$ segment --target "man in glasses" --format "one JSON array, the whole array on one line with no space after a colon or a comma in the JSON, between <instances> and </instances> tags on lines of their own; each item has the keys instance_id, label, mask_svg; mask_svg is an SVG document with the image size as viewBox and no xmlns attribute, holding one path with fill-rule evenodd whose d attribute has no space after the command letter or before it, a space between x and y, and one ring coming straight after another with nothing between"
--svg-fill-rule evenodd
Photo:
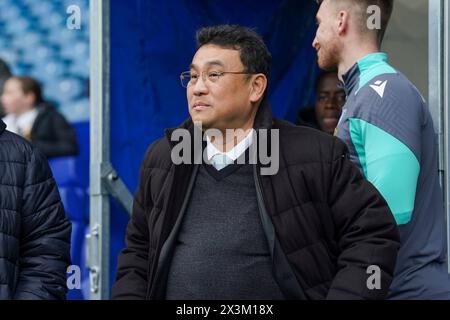
<instances>
[{"instance_id":1,"label":"man in glasses","mask_svg":"<svg viewBox=\"0 0 450 320\"><path fill-rule=\"evenodd\" d=\"M343 113L337 129L337 136L347 143L350 150L350 158L386 199L399 227L402 242L390 295L391 299L450 299L450 281L446 261L446 237L442 193L439 185L437 144L432 119L425 101L413 84L403 75L388 64L387 54L380 52L381 43L393 9L393 0L323 0L317 15L318 30L313 45L317 50L319 66L324 69L338 68L339 77L343 80L348 100L343 108ZM379 12L379 27L370 28L368 12Z\"/></svg>"},{"instance_id":2,"label":"man in glasses","mask_svg":"<svg viewBox=\"0 0 450 320\"><path fill-rule=\"evenodd\" d=\"M378 299L385 297L390 284L399 242L397 227L385 201L372 185L366 181L348 159L345 145L333 136L305 127L297 127L283 121L273 119L266 94L271 64L271 56L261 38L251 29L234 25L222 25L201 29L197 34L198 49L187 72L181 74L182 85L186 88L190 118L176 130L166 130L166 137L153 143L148 149L142 166L139 186L135 197L132 216L127 229L126 247L119 256L117 277L113 289L113 299ZM173 134L182 135L184 129L193 137L201 126L204 136L203 152L207 160L199 164L187 163L175 164L172 152L179 145L174 143ZM279 159L279 170L274 174L262 175L264 163L241 162L242 157L246 158L256 143L252 130L260 132L268 131L280 137L268 146L259 144L258 148L268 147ZM228 129L240 130L232 139L207 136L211 128L223 133ZM369 281L374 269L376 281Z\"/></svg>"}]
</instances>

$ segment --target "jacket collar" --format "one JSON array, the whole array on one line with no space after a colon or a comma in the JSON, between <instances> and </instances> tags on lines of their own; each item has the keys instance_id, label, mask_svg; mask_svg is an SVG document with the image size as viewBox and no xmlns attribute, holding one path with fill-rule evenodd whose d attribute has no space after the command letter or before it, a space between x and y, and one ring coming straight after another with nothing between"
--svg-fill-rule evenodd
<instances>
[{"instance_id":1,"label":"jacket collar","mask_svg":"<svg viewBox=\"0 0 450 320\"><path fill-rule=\"evenodd\" d=\"M359 89L361 76L367 74L367 71L371 69L374 66L380 63L386 63L388 59L387 54L382 52L375 52L365 56L359 60L342 76L344 87L345 92L348 97L354 91Z\"/></svg>"},{"instance_id":2,"label":"jacket collar","mask_svg":"<svg viewBox=\"0 0 450 320\"><path fill-rule=\"evenodd\" d=\"M5 131L6 127L6 125L0 118L0 134L1 134Z\"/></svg>"},{"instance_id":3,"label":"jacket collar","mask_svg":"<svg viewBox=\"0 0 450 320\"><path fill-rule=\"evenodd\" d=\"M346 73L342 75L343 83L343 87L347 97L356 89L359 82L360 71L357 63L355 63Z\"/></svg>"}]
</instances>

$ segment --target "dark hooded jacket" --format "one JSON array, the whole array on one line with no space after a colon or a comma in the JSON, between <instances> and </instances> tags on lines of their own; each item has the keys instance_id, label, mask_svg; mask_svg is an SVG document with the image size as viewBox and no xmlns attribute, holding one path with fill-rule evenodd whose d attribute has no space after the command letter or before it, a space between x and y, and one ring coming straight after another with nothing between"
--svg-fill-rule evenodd
<instances>
[{"instance_id":1,"label":"dark hooded jacket","mask_svg":"<svg viewBox=\"0 0 450 320\"><path fill-rule=\"evenodd\" d=\"M0 119L0 299L64 299L67 291L66 280L66 272L70 262L71 223L67 217L60 199L59 193L46 159L43 154L24 139L17 135L5 130L6 125Z\"/></svg>"}]
</instances>

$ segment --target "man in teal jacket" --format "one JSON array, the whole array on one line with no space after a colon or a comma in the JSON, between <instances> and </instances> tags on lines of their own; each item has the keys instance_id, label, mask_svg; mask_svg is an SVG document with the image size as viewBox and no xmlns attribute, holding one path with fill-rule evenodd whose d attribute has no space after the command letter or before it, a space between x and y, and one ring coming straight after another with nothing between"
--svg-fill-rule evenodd
<instances>
[{"instance_id":1,"label":"man in teal jacket","mask_svg":"<svg viewBox=\"0 0 450 320\"><path fill-rule=\"evenodd\" d=\"M450 299L450 280L446 263L446 238L443 202L438 176L438 155L433 124L426 102L411 82L403 75L389 65L387 55L379 50L393 7L393 0L322 0L317 17L318 30L312 46L317 50L319 66L324 69L336 68L348 97L335 133L349 146L351 159L360 169L368 180L377 188L387 201L399 227L402 246L400 250L390 294L391 299Z\"/></svg>"}]
</instances>

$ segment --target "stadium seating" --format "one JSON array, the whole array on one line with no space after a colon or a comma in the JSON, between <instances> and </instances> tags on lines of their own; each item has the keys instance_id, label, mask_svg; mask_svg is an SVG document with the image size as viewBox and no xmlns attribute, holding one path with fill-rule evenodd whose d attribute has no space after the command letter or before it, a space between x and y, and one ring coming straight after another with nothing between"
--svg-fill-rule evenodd
<instances>
[{"instance_id":1,"label":"stadium seating","mask_svg":"<svg viewBox=\"0 0 450 320\"><path fill-rule=\"evenodd\" d=\"M68 290L68 299L89 299L89 281L86 263L85 237L89 223L89 198L88 194L89 176L89 100L87 87L89 74L89 55L88 0L0 0L0 56L9 66L14 75L30 75L41 82L45 99L54 103L60 111L76 128L81 155L74 157L52 158L49 162L60 192L61 198L67 213L72 222L72 243L71 250L72 264L80 266L81 271L81 289ZM68 16L67 7L71 5L78 5L81 13L81 29L68 30L66 23Z\"/></svg>"},{"instance_id":2,"label":"stadium seating","mask_svg":"<svg viewBox=\"0 0 450 320\"><path fill-rule=\"evenodd\" d=\"M81 267L81 288L69 290L67 299L89 299L89 279L86 264L86 245L85 236L88 230L89 218L89 90L89 0L0 0L0 56L10 67L14 75L30 75L41 82L45 99L54 103L58 109L76 129L81 154L76 157L52 158L49 162L60 191L61 197L67 213L72 222L72 245L71 250L72 264ZM111 205L110 280L112 285L115 275L118 251L124 246L124 229L129 217L113 199ZM80 8L81 18L81 29L67 29L68 7L76 4Z\"/></svg>"},{"instance_id":3,"label":"stadium seating","mask_svg":"<svg viewBox=\"0 0 450 320\"><path fill-rule=\"evenodd\" d=\"M87 90L82 89L86 86L89 75L89 67L88 0L43 0L39 1L23 0L1 0L0 5L0 58L6 61L15 75L30 75L40 81L44 89L44 96L56 104L69 121L87 121L89 116L89 110L84 103L85 109L79 110L80 102L87 100ZM66 22L68 17L67 8L71 5L79 5L81 16L81 29L67 29ZM79 108L74 112L73 108Z\"/></svg>"},{"instance_id":4,"label":"stadium seating","mask_svg":"<svg viewBox=\"0 0 450 320\"><path fill-rule=\"evenodd\" d=\"M68 291L67 299L88 299L89 295L89 278L86 263L85 236L88 232L89 218L89 196L88 192L89 184L88 172L89 164L89 149L81 145L88 145L89 139L89 126L88 122L83 122L79 123L73 123L77 133L77 138L81 148L80 153L77 157L62 157L49 159L49 163L59 190L61 198L68 216L72 222L71 252L72 264L80 267L82 285L80 289L72 289Z\"/></svg>"}]
</instances>

